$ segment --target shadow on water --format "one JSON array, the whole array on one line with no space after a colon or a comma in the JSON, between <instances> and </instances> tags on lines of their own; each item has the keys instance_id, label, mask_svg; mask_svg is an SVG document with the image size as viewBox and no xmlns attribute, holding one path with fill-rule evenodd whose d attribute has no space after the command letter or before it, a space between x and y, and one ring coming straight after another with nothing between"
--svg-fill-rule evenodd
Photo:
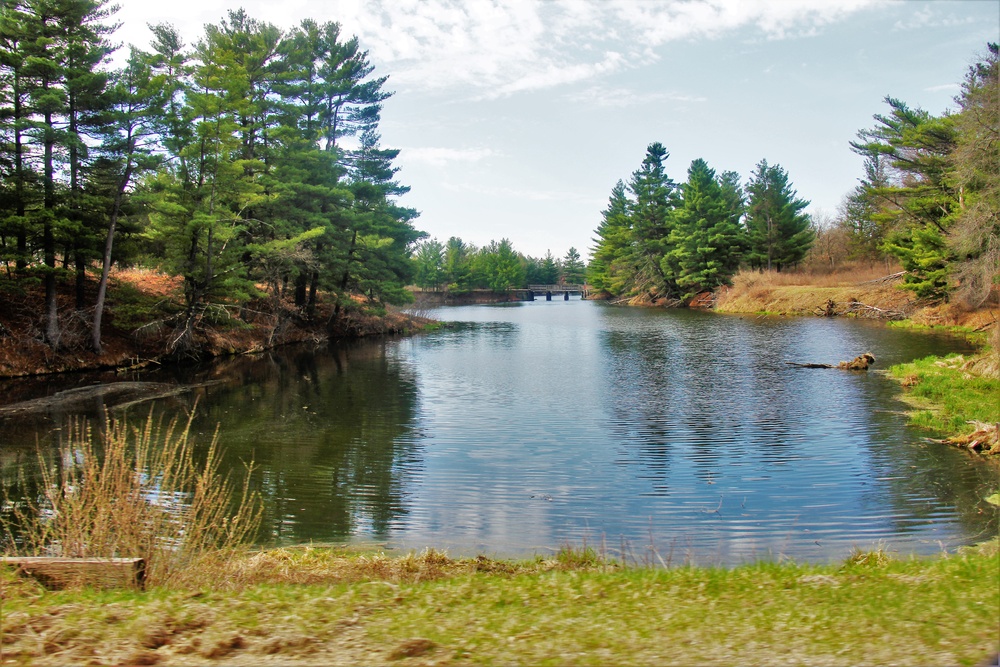
<instances>
[{"instance_id":1,"label":"shadow on water","mask_svg":"<svg viewBox=\"0 0 1000 667\"><path fill-rule=\"evenodd\" d=\"M417 395L410 371L387 354L387 344L371 342L318 351L305 348L289 348L264 354L225 360L200 368L178 368L150 374L157 384L178 389L168 399L157 402L156 413L184 418L194 409L191 431L200 450L204 450L219 427L219 441L224 454L223 465L235 479L243 476L246 464L254 463L251 483L265 500L264 542L340 541L360 533L378 539L386 534L393 522L406 514L405 491L407 477L420 467L414 417ZM35 432L43 448L54 449L68 420L77 416L102 423L105 414L127 418L132 425L144 422L152 404L132 404L126 407L74 403L56 404L46 411L19 414L2 420L5 435L2 466L4 487L9 497L32 493L37 488L37 475L18 476L15 471L36 465Z\"/></svg>"},{"instance_id":2,"label":"shadow on water","mask_svg":"<svg viewBox=\"0 0 1000 667\"><path fill-rule=\"evenodd\" d=\"M997 533L997 512L981 500L997 486L996 468L954 450L924 442L920 432L906 425L897 384L880 374L789 367L785 361L836 363L870 350L880 368L921 356L968 349L961 340L844 320L734 317L698 312L618 308L576 300L440 309L435 316L452 323L426 335L314 349L302 346L190 368L165 369L126 379L133 384L101 389L123 378L74 378L71 383L11 384L7 402L37 409L0 412L0 482L11 499L37 493L36 444L51 452L71 418L125 414L134 425L150 414L186 415L196 406L192 427L200 447L207 447L217 427L227 469L237 478L253 460L252 485L265 497L264 543L378 540L398 549L445 548L456 554L524 555L584 542L656 546L664 555L678 549L695 561L733 563L761 556L818 561L844 557L852 547L882 543L901 552L932 553Z\"/></svg>"}]
</instances>

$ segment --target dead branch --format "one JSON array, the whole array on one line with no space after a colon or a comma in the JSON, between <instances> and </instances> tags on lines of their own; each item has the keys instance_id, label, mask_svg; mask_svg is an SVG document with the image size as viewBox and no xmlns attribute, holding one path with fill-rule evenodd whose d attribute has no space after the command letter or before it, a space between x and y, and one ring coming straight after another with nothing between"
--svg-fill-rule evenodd
<instances>
[{"instance_id":1,"label":"dead branch","mask_svg":"<svg viewBox=\"0 0 1000 667\"><path fill-rule=\"evenodd\" d=\"M868 305L857 301L853 301L848 304L846 312L860 317L877 319L900 320L905 319L905 314L898 311L890 310Z\"/></svg>"},{"instance_id":2,"label":"dead branch","mask_svg":"<svg viewBox=\"0 0 1000 667\"><path fill-rule=\"evenodd\" d=\"M874 284L881 284L893 282L900 280L906 275L907 271L902 271L871 280L858 283L859 285Z\"/></svg>"}]
</instances>

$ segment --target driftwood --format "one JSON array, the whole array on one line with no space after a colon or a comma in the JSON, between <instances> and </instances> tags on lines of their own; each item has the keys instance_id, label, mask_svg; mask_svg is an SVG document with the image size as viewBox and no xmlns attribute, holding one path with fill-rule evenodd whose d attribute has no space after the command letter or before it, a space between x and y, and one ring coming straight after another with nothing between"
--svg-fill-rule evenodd
<instances>
[{"instance_id":1,"label":"driftwood","mask_svg":"<svg viewBox=\"0 0 1000 667\"><path fill-rule=\"evenodd\" d=\"M803 368L834 368L844 370L857 370L855 371L867 370L875 361L875 357L870 353L866 352L849 362L843 361L836 365L816 363L801 363L786 361L786 365Z\"/></svg>"},{"instance_id":2,"label":"driftwood","mask_svg":"<svg viewBox=\"0 0 1000 667\"><path fill-rule=\"evenodd\" d=\"M1000 454L1000 423L992 424L975 421L968 422L975 430L968 434L946 438L942 440L926 439L932 442L946 444L985 454L996 455Z\"/></svg>"},{"instance_id":3,"label":"driftwood","mask_svg":"<svg viewBox=\"0 0 1000 667\"><path fill-rule=\"evenodd\" d=\"M863 285L868 284L881 284L895 282L901 279L906 275L907 271L902 271L875 279L858 283Z\"/></svg>"},{"instance_id":4,"label":"driftwood","mask_svg":"<svg viewBox=\"0 0 1000 667\"><path fill-rule=\"evenodd\" d=\"M846 303L846 306L841 314L852 315L859 318L878 319L895 321L907 318L904 312L872 306L863 303L853 299ZM825 317L832 317L838 315L837 308L837 303L831 299L828 299L825 304L816 307L813 311L814 315Z\"/></svg>"},{"instance_id":5,"label":"driftwood","mask_svg":"<svg viewBox=\"0 0 1000 667\"><path fill-rule=\"evenodd\" d=\"M143 558L72 558L50 557L2 557L0 563L15 567L18 574L32 576L49 589L59 589L78 586L91 586L99 588L136 588L140 589L144 588L146 564Z\"/></svg>"},{"instance_id":6,"label":"driftwood","mask_svg":"<svg viewBox=\"0 0 1000 667\"><path fill-rule=\"evenodd\" d=\"M851 301L848 305L846 312L863 318L884 319L896 321L905 319L906 315L901 312L877 307L864 304L858 301Z\"/></svg>"}]
</instances>

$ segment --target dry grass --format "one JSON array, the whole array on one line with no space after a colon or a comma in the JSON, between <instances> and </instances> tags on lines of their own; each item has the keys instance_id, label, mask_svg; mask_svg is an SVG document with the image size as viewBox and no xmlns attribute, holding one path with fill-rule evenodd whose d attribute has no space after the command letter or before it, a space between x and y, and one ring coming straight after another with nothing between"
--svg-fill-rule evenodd
<instances>
[{"instance_id":1,"label":"dry grass","mask_svg":"<svg viewBox=\"0 0 1000 667\"><path fill-rule=\"evenodd\" d=\"M900 268L892 267L888 270L883 266L872 266L868 264L849 265L832 272L797 271L784 271L786 272L742 270L733 279L733 288L738 288L742 285L764 286L771 287L794 286L827 287L848 287L871 281L876 281L898 272Z\"/></svg>"},{"instance_id":2,"label":"dry grass","mask_svg":"<svg viewBox=\"0 0 1000 667\"><path fill-rule=\"evenodd\" d=\"M200 590L48 592L22 584L0 570L4 609L0 641L4 659L20 664L319 665L693 665L736 665L979 664L997 650L997 553L995 544L942 558L917 561L892 559L884 549L855 553L845 562L818 566L757 562L734 568L634 568L595 563L585 551L548 560L503 563L486 559L451 560L437 551L401 557L301 549L243 558L254 572L276 569L283 583L262 582L232 589L207 584ZM294 571L310 570L305 579Z\"/></svg>"},{"instance_id":3,"label":"dry grass","mask_svg":"<svg viewBox=\"0 0 1000 667\"><path fill-rule=\"evenodd\" d=\"M911 294L898 288L898 281L887 279L882 271L860 270L847 273L821 274L742 271L734 277L732 287L720 291L716 307L719 312L806 315L827 311L829 302L833 303L832 314L841 315L852 313L852 304L860 303L879 310L861 309L858 315L879 315L878 310L907 316L917 308Z\"/></svg>"},{"instance_id":4,"label":"dry grass","mask_svg":"<svg viewBox=\"0 0 1000 667\"><path fill-rule=\"evenodd\" d=\"M150 415L141 429L129 427L124 421L107 421L96 435L89 424L79 423L72 427L56 458L50 459L39 453L42 473L40 500L15 503L13 518L5 526L9 552L26 556L94 557L139 557L147 560L147 583L157 586L198 572L194 565L205 559L218 560L253 536L259 525L262 507L259 498L245 490L233 504L233 485L218 472L221 457L214 437L203 456L196 459L193 443L189 437L190 420L181 428L176 420L165 425Z\"/></svg>"}]
</instances>

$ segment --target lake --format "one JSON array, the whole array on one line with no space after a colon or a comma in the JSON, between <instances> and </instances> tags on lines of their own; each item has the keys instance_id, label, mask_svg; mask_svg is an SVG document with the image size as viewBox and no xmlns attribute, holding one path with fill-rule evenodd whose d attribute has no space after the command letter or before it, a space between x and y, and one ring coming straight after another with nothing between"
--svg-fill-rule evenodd
<instances>
[{"instance_id":1,"label":"lake","mask_svg":"<svg viewBox=\"0 0 1000 667\"><path fill-rule=\"evenodd\" d=\"M73 387L124 379L192 390L115 409L106 396L0 420L0 479L11 495L19 493L18 470L32 475L36 444L51 448L70 418L100 416L106 409L137 424L150 412L180 414L196 405L194 431L205 446L218 426L227 465L240 475L245 461L255 461L252 482L267 503L263 544L375 542L400 550L433 547L457 555L526 556L586 545L642 563L733 564L760 558L823 562L843 559L855 548L883 547L900 555L936 553L990 538L998 530L997 511L981 500L997 489L997 468L954 449L925 441L926 433L907 426L899 386L881 373L795 368L785 361L835 363L870 351L878 369L926 355L969 350L961 339L846 319L731 316L699 311L626 308L576 299L444 308L429 313L448 325L414 337L358 342L317 349L297 347L195 367L152 371L128 378L90 375L4 383L6 401L40 397Z\"/></svg>"}]
</instances>

